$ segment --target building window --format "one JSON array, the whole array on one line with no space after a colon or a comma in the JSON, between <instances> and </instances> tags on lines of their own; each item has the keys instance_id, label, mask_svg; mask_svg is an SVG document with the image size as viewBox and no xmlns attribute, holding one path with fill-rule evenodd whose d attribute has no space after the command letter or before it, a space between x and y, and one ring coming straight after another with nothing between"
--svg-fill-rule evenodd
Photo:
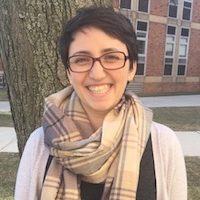
<instances>
[{"instance_id":1,"label":"building window","mask_svg":"<svg viewBox=\"0 0 200 200\"><path fill-rule=\"evenodd\" d=\"M181 34L179 44L179 55L178 64L177 75L185 75L186 71L187 57L188 51L189 29L185 28L182 28L181 30Z\"/></svg>"},{"instance_id":2,"label":"building window","mask_svg":"<svg viewBox=\"0 0 200 200\"><path fill-rule=\"evenodd\" d=\"M149 0L139 0L138 5L138 11L144 12L148 12L148 8Z\"/></svg>"},{"instance_id":3,"label":"building window","mask_svg":"<svg viewBox=\"0 0 200 200\"><path fill-rule=\"evenodd\" d=\"M177 75L185 75L185 67L187 66L183 65L178 65L178 70Z\"/></svg>"},{"instance_id":4,"label":"building window","mask_svg":"<svg viewBox=\"0 0 200 200\"><path fill-rule=\"evenodd\" d=\"M147 22L139 21L137 23L137 30L141 31L145 31L146 33L147 29Z\"/></svg>"},{"instance_id":5,"label":"building window","mask_svg":"<svg viewBox=\"0 0 200 200\"><path fill-rule=\"evenodd\" d=\"M136 73L136 75L144 75L145 71L146 54L147 49L146 45L147 47L147 32L148 26L147 22L142 21L138 21L137 24L137 33L138 49L138 65Z\"/></svg>"},{"instance_id":6,"label":"building window","mask_svg":"<svg viewBox=\"0 0 200 200\"><path fill-rule=\"evenodd\" d=\"M166 39L166 54L164 55L169 56L173 56L174 52L174 45L175 37L174 36L168 35Z\"/></svg>"},{"instance_id":7,"label":"building window","mask_svg":"<svg viewBox=\"0 0 200 200\"><path fill-rule=\"evenodd\" d=\"M180 39L179 52L179 57L186 57L187 53L187 46L188 40L187 42L188 38L182 38Z\"/></svg>"},{"instance_id":8,"label":"building window","mask_svg":"<svg viewBox=\"0 0 200 200\"><path fill-rule=\"evenodd\" d=\"M182 28L181 31L181 36L183 36L188 37L189 35L189 29L185 28Z\"/></svg>"},{"instance_id":9,"label":"building window","mask_svg":"<svg viewBox=\"0 0 200 200\"><path fill-rule=\"evenodd\" d=\"M169 12L168 16L170 17L177 18L178 3L178 0L170 0L169 3Z\"/></svg>"},{"instance_id":10,"label":"building window","mask_svg":"<svg viewBox=\"0 0 200 200\"><path fill-rule=\"evenodd\" d=\"M120 8L131 9L131 0L121 0L120 3Z\"/></svg>"},{"instance_id":11,"label":"building window","mask_svg":"<svg viewBox=\"0 0 200 200\"><path fill-rule=\"evenodd\" d=\"M136 75L144 75L144 69L145 63L138 63L137 67L137 71Z\"/></svg>"},{"instance_id":12,"label":"building window","mask_svg":"<svg viewBox=\"0 0 200 200\"><path fill-rule=\"evenodd\" d=\"M175 41L176 27L172 26L168 26L167 29L166 39L165 52L165 60L164 71L164 75L172 75L172 72L174 57Z\"/></svg>"},{"instance_id":13,"label":"building window","mask_svg":"<svg viewBox=\"0 0 200 200\"><path fill-rule=\"evenodd\" d=\"M172 62L168 63L165 61L164 75L169 75L169 77L172 73L172 69L173 63Z\"/></svg>"},{"instance_id":14,"label":"building window","mask_svg":"<svg viewBox=\"0 0 200 200\"><path fill-rule=\"evenodd\" d=\"M186 20L190 20L191 16L191 12L192 4L191 0L184 0L183 10L183 14L182 19Z\"/></svg>"}]
</instances>

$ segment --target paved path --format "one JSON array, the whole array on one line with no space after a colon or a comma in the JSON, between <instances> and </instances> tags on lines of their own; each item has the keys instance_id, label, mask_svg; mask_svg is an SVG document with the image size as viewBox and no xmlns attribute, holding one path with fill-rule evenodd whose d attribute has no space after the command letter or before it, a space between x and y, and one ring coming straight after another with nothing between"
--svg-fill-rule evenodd
<instances>
[{"instance_id":1,"label":"paved path","mask_svg":"<svg viewBox=\"0 0 200 200\"><path fill-rule=\"evenodd\" d=\"M143 97L141 98L143 103L148 107L183 107L187 106L189 107L200 106L200 95L180 95L176 96L167 96L149 97Z\"/></svg>"},{"instance_id":2,"label":"paved path","mask_svg":"<svg viewBox=\"0 0 200 200\"><path fill-rule=\"evenodd\" d=\"M181 144L183 151L184 155L187 156L200 156L200 131L194 132L185 132L181 131L179 132L175 132Z\"/></svg>"},{"instance_id":3,"label":"paved path","mask_svg":"<svg viewBox=\"0 0 200 200\"><path fill-rule=\"evenodd\" d=\"M5 113L9 113L10 111L10 105L8 101L0 101L0 114Z\"/></svg>"},{"instance_id":4,"label":"paved path","mask_svg":"<svg viewBox=\"0 0 200 200\"><path fill-rule=\"evenodd\" d=\"M17 141L16 133L15 132L14 128L6 127L0 127L0 152L18 152Z\"/></svg>"},{"instance_id":5,"label":"paved path","mask_svg":"<svg viewBox=\"0 0 200 200\"><path fill-rule=\"evenodd\" d=\"M187 95L169 96L165 96L147 97L142 97L141 99L145 106L146 105L148 107L176 107L195 106L200 106L200 94L198 95ZM0 101L0 113L5 112L10 112L10 107L9 102L4 101Z\"/></svg>"},{"instance_id":6,"label":"paved path","mask_svg":"<svg viewBox=\"0 0 200 200\"><path fill-rule=\"evenodd\" d=\"M185 156L200 156L200 132L175 132L180 142ZM18 152L17 141L16 132L15 134L14 128L2 127L0 127L0 152Z\"/></svg>"}]
</instances>

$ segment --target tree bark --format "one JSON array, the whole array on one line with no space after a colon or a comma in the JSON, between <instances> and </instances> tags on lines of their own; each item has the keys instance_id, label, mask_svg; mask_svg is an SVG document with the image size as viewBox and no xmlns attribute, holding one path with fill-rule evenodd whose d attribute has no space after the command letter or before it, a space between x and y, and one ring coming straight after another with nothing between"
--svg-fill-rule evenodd
<instances>
[{"instance_id":1,"label":"tree bark","mask_svg":"<svg viewBox=\"0 0 200 200\"><path fill-rule=\"evenodd\" d=\"M10 105L15 128L17 134L19 151L21 156L26 142L31 132L38 127L41 126L41 121L43 110L43 103L46 96L59 90L67 85L67 81L65 71L58 54L57 47L57 39L60 34L62 27L74 14L77 9L83 6L93 5L91 4L100 5L111 6L112 0L43 0L0 0L0 54L3 64L6 77L7 86Z\"/></svg>"}]
</instances>

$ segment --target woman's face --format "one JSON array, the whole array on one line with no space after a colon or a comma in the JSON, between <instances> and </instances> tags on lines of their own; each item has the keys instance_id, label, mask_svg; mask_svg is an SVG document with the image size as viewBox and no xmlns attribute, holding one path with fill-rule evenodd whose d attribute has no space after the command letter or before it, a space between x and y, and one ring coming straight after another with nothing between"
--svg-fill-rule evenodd
<instances>
[{"instance_id":1,"label":"woman's face","mask_svg":"<svg viewBox=\"0 0 200 200\"><path fill-rule=\"evenodd\" d=\"M118 104L125 90L128 81L134 78L136 67L136 63L132 64L134 65L132 70L129 69L130 65L129 60L127 60L124 67L120 69L114 70L105 70L98 61L95 62L91 70L87 72L79 73L72 72L68 73L69 80L80 99L83 106L85 110L91 114L93 113L97 114L98 112L105 114ZM98 57L108 52L119 51L124 52L126 56L128 53L126 45L120 41L108 35L104 32L99 29L92 27L87 27L78 32L74 35L74 39L71 44L69 50L69 57L75 55L88 55L94 57Z\"/></svg>"}]
</instances>

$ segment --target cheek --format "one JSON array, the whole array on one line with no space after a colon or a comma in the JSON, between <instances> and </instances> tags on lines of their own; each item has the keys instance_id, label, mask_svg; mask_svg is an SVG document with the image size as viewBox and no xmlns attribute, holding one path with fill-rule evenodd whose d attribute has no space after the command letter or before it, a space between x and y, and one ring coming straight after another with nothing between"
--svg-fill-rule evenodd
<instances>
[{"instance_id":1,"label":"cheek","mask_svg":"<svg viewBox=\"0 0 200 200\"><path fill-rule=\"evenodd\" d=\"M119 82L124 83L129 82L127 81L131 81L129 80L133 77L132 76L129 70L126 70L126 71L119 73L118 74L117 80L119 80Z\"/></svg>"},{"instance_id":2,"label":"cheek","mask_svg":"<svg viewBox=\"0 0 200 200\"><path fill-rule=\"evenodd\" d=\"M78 74L75 75L73 74L74 75L70 74L72 75L68 76L70 83L74 88L81 87L79 86L83 85L83 77Z\"/></svg>"}]
</instances>

